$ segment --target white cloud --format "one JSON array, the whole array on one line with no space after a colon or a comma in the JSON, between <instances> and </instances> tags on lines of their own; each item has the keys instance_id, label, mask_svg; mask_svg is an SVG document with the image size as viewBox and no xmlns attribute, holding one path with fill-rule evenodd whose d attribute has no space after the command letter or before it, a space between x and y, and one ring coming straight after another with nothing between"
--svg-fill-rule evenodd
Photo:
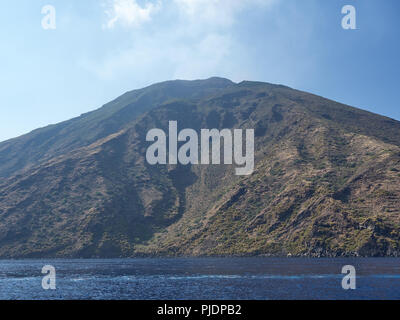
<instances>
[{"instance_id":1,"label":"white cloud","mask_svg":"<svg viewBox=\"0 0 400 320\"><path fill-rule=\"evenodd\" d=\"M108 19L104 27L109 29L113 28L118 23L124 26L131 27L137 27L151 20L153 14L159 10L161 6L161 2L159 1L155 3L150 2L146 2L144 6L139 5L136 0L110 0L105 11Z\"/></svg>"},{"instance_id":2,"label":"white cloud","mask_svg":"<svg viewBox=\"0 0 400 320\"><path fill-rule=\"evenodd\" d=\"M217 26L230 27L235 21L236 16L240 11L250 7L254 9L255 6L270 6L279 0L174 0L174 3L178 6L180 13L188 18L193 22Z\"/></svg>"},{"instance_id":3,"label":"white cloud","mask_svg":"<svg viewBox=\"0 0 400 320\"><path fill-rule=\"evenodd\" d=\"M209 26L229 27L235 22L236 16L239 12L247 8L262 7L271 6L280 0L151 0L153 1L145 0L144 5L140 5L137 0L108 0L105 12L108 18L104 27L109 29L113 28L117 23L127 27L137 27L152 20L152 16L161 9L161 3L165 4L165 8L171 9L174 5L180 16L186 20L191 25L201 25L202 27Z\"/></svg>"},{"instance_id":4,"label":"white cloud","mask_svg":"<svg viewBox=\"0 0 400 320\"><path fill-rule=\"evenodd\" d=\"M132 42L132 46L127 49L116 49L110 52L104 57L100 63L90 59L80 60L80 66L93 73L100 79L108 81L113 81L134 76L140 77L142 80L152 82L168 79L187 79L204 78L214 75L220 75L224 74L224 61L229 60L229 55L233 50L232 46L234 45L230 36L223 36L219 34L208 34L204 38L189 42L184 42L180 41L181 36L184 36L183 31L180 35L163 33L149 37L141 37Z\"/></svg>"},{"instance_id":5,"label":"white cloud","mask_svg":"<svg viewBox=\"0 0 400 320\"><path fill-rule=\"evenodd\" d=\"M150 2L145 0L113 0L107 27L112 29L116 24L134 27L146 22L151 22L150 27L142 28L139 32L132 30L131 37L124 37L124 42L117 46L110 46L109 50L101 53L100 57L87 57L82 59L81 66L101 79L110 82L117 81L131 81L129 79L139 79L144 82L150 83L167 79L182 78L186 79L203 78L216 75L225 76L237 81L250 76L250 71L244 71L238 61L248 60L246 56L248 47L244 48L234 33L233 25L241 23L239 19L246 18L239 15L247 10L269 9L271 5L281 0L154 0ZM162 8L155 17L154 15L161 7L162 2Z\"/></svg>"}]
</instances>

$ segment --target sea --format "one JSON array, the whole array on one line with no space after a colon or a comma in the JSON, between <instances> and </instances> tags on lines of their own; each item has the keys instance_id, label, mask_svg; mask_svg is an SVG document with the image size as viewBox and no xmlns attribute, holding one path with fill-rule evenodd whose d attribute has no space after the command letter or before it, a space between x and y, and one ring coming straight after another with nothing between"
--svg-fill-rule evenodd
<instances>
[{"instance_id":1,"label":"sea","mask_svg":"<svg viewBox=\"0 0 400 320\"><path fill-rule=\"evenodd\" d=\"M34 260L0 260L0 300L7 300L72 300L290 300L349 300L360 299L367 300L400 299L400 258L321 258L317 259L305 258L263 258L149 258L127 259L86 259ZM344 266L353 266L355 273L355 288L344 289L342 283L347 274L342 272ZM49 289L49 273L41 274L44 266L54 266L54 281L55 289Z\"/></svg>"}]
</instances>

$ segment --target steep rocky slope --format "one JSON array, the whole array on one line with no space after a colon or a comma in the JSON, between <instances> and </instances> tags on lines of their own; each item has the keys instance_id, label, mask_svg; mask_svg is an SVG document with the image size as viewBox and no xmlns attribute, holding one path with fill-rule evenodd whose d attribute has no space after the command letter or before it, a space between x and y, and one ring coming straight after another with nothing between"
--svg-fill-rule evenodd
<instances>
[{"instance_id":1,"label":"steep rocky slope","mask_svg":"<svg viewBox=\"0 0 400 320\"><path fill-rule=\"evenodd\" d=\"M233 83L225 79L213 78L205 81L163 83L129 93L100 109L72 120L0 144L0 173L3 177L0 183L0 257L110 257L146 255L283 255L336 256L348 255L379 256L398 255L400 251L400 122L337 103L320 97L281 86L257 82ZM179 129L230 128L255 129L255 170L251 176L235 176L233 165L149 165L146 161L146 133L153 128L167 129L169 120L177 120Z\"/></svg>"},{"instance_id":2,"label":"steep rocky slope","mask_svg":"<svg viewBox=\"0 0 400 320\"><path fill-rule=\"evenodd\" d=\"M94 111L84 114L79 117L54 125L39 129L23 136L0 143L0 177L8 177L23 169L39 164L56 156L61 155L80 147L87 146L92 143L124 128L143 113L150 110L171 99L178 99L197 98L217 92L233 85L230 80L219 78L212 78L206 81L169 81L126 93L113 101Z\"/></svg>"}]
</instances>

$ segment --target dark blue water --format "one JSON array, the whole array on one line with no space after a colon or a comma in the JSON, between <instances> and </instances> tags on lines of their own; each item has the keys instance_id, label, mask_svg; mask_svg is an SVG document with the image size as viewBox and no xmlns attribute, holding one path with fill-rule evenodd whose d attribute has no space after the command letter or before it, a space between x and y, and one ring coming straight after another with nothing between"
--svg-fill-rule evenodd
<instances>
[{"instance_id":1,"label":"dark blue water","mask_svg":"<svg viewBox=\"0 0 400 320\"><path fill-rule=\"evenodd\" d=\"M0 261L0 299L179 299L256 299L260 300L275 299L400 299L400 259L359 258L355 259L320 259L292 258L288 259L274 258L202 258L198 259L122 259L100 260L44 260ZM353 265L357 272L356 290L343 290L341 284L343 276L341 270L344 265ZM43 290L41 268L48 263L56 268L56 290Z\"/></svg>"}]
</instances>

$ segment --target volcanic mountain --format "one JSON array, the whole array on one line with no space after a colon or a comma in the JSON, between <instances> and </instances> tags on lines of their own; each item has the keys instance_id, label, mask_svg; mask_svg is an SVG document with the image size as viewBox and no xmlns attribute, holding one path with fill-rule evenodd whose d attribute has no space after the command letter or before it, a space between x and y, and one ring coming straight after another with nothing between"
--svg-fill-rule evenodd
<instances>
[{"instance_id":1,"label":"volcanic mountain","mask_svg":"<svg viewBox=\"0 0 400 320\"><path fill-rule=\"evenodd\" d=\"M0 257L4 258L178 256L272 255L277 256L397 256L400 252L400 122L281 85L246 81L237 84L219 77L206 80L188 81L169 81L126 93L99 109L62 123L36 130L23 136L0 143ZM235 165L150 165L146 160L146 133L157 127L168 133L169 121L177 121L179 129L255 129L255 169L250 176L238 176L234 174Z\"/></svg>"}]
</instances>

